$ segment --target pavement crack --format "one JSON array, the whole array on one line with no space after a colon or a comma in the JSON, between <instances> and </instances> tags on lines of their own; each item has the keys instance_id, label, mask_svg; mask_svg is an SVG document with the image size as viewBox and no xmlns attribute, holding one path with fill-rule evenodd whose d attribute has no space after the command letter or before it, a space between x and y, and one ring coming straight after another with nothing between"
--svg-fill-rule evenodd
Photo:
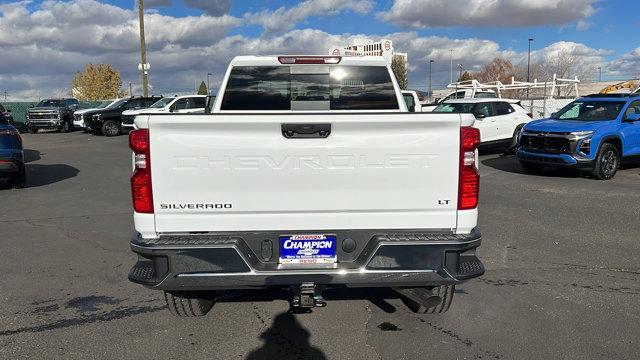
<instances>
[{"instance_id":1,"label":"pavement crack","mask_svg":"<svg viewBox=\"0 0 640 360\"><path fill-rule=\"evenodd\" d=\"M0 337L14 335L24 333L36 333L67 328L71 327L88 325L99 322L107 322L144 314L156 312L166 309L166 305L161 306L137 306L125 308L119 308L103 313L98 314L84 315L75 318L63 319L42 325L25 327L9 330L0 331Z\"/></svg>"}]
</instances>

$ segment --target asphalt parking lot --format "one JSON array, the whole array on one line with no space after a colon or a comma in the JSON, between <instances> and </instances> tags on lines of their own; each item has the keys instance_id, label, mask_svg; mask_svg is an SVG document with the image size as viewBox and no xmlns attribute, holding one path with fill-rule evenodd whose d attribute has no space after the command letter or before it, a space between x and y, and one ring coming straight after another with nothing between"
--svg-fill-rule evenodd
<instances>
[{"instance_id":1,"label":"asphalt parking lot","mask_svg":"<svg viewBox=\"0 0 640 360\"><path fill-rule=\"evenodd\" d=\"M129 282L126 275L135 258L127 245L133 228L129 190L130 155L126 137L106 138L75 132L67 134L47 133L23 136L27 154L27 189L0 191L0 272L0 359L71 358L316 359L637 359L640 339L640 167L625 168L610 182L597 181L568 172L546 172L538 176L524 175L512 156L488 155L481 156L482 180L480 214L483 244L478 253L488 269L484 276L458 287L451 311L443 316L416 315L406 309L392 291L333 291L327 307L303 314L290 314L284 295L278 292L228 293L228 299L242 302L219 302L205 318L181 319L170 315L160 294Z\"/></svg>"}]
</instances>

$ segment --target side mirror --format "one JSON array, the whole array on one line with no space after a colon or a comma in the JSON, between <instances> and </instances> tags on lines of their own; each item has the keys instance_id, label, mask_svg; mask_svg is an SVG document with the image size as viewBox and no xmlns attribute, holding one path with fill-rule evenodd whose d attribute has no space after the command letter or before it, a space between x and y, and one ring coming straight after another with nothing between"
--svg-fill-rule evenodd
<instances>
[{"instance_id":1,"label":"side mirror","mask_svg":"<svg viewBox=\"0 0 640 360\"><path fill-rule=\"evenodd\" d=\"M551 113L550 117L553 118L555 118L557 114L556 112L552 113Z\"/></svg>"},{"instance_id":2,"label":"side mirror","mask_svg":"<svg viewBox=\"0 0 640 360\"><path fill-rule=\"evenodd\" d=\"M627 116L625 120L623 121L628 122L635 122L640 120L640 114L632 114L628 116Z\"/></svg>"}]
</instances>

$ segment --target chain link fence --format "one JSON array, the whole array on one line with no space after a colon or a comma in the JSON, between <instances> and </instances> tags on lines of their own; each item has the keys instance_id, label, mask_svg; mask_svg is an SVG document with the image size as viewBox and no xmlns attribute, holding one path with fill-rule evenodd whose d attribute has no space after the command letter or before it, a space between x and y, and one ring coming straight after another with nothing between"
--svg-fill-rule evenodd
<instances>
[{"instance_id":1,"label":"chain link fence","mask_svg":"<svg viewBox=\"0 0 640 360\"><path fill-rule=\"evenodd\" d=\"M551 114L556 112L568 104L575 100L573 97L569 99L525 99L521 100L521 104L528 112L532 114L533 119L548 118Z\"/></svg>"},{"instance_id":2,"label":"chain link fence","mask_svg":"<svg viewBox=\"0 0 640 360\"><path fill-rule=\"evenodd\" d=\"M39 102L3 102L1 103L10 113L15 123L15 126L22 132L26 131L26 114L29 108L34 107ZM103 102L101 101L80 101L80 109L92 108L97 106Z\"/></svg>"}]
</instances>

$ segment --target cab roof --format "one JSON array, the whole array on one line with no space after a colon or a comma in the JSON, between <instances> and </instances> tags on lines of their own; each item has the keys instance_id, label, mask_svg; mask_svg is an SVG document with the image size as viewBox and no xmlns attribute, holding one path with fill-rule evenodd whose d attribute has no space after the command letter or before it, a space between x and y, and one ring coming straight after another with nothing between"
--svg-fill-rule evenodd
<instances>
[{"instance_id":1,"label":"cab roof","mask_svg":"<svg viewBox=\"0 0 640 360\"><path fill-rule=\"evenodd\" d=\"M386 66L387 64L386 60L380 56L341 56L319 55L274 55L272 56L237 56L232 59L230 63L231 66L281 66L302 65L306 65L310 63L303 64L297 63L282 63L283 59L290 59L294 58L301 59L340 59L333 63L319 63L314 65L337 65L356 66L360 65L371 66Z\"/></svg>"},{"instance_id":2,"label":"cab roof","mask_svg":"<svg viewBox=\"0 0 640 360\"><path fill-rule=\"evenodd\" d=\"M463 99L453 99L444 101L443 103L466 103L470 104L490 102L501 102L518 103L522 101L517 99L495 98L465 98Z\"/></svg>"},{"instance_id":3,"label":"cab roof","mask_svg":"<svg viewBox=\"0 0 640 360\"><path fill-rule=\"evenodd\" d=\"M632 93L622 93L620 94L593 94L584 96L579 99L582 100L588 100L609 101L626 101L632 99L636 99L640 97L640 94Z\"/></svg>"}]
</instances>

